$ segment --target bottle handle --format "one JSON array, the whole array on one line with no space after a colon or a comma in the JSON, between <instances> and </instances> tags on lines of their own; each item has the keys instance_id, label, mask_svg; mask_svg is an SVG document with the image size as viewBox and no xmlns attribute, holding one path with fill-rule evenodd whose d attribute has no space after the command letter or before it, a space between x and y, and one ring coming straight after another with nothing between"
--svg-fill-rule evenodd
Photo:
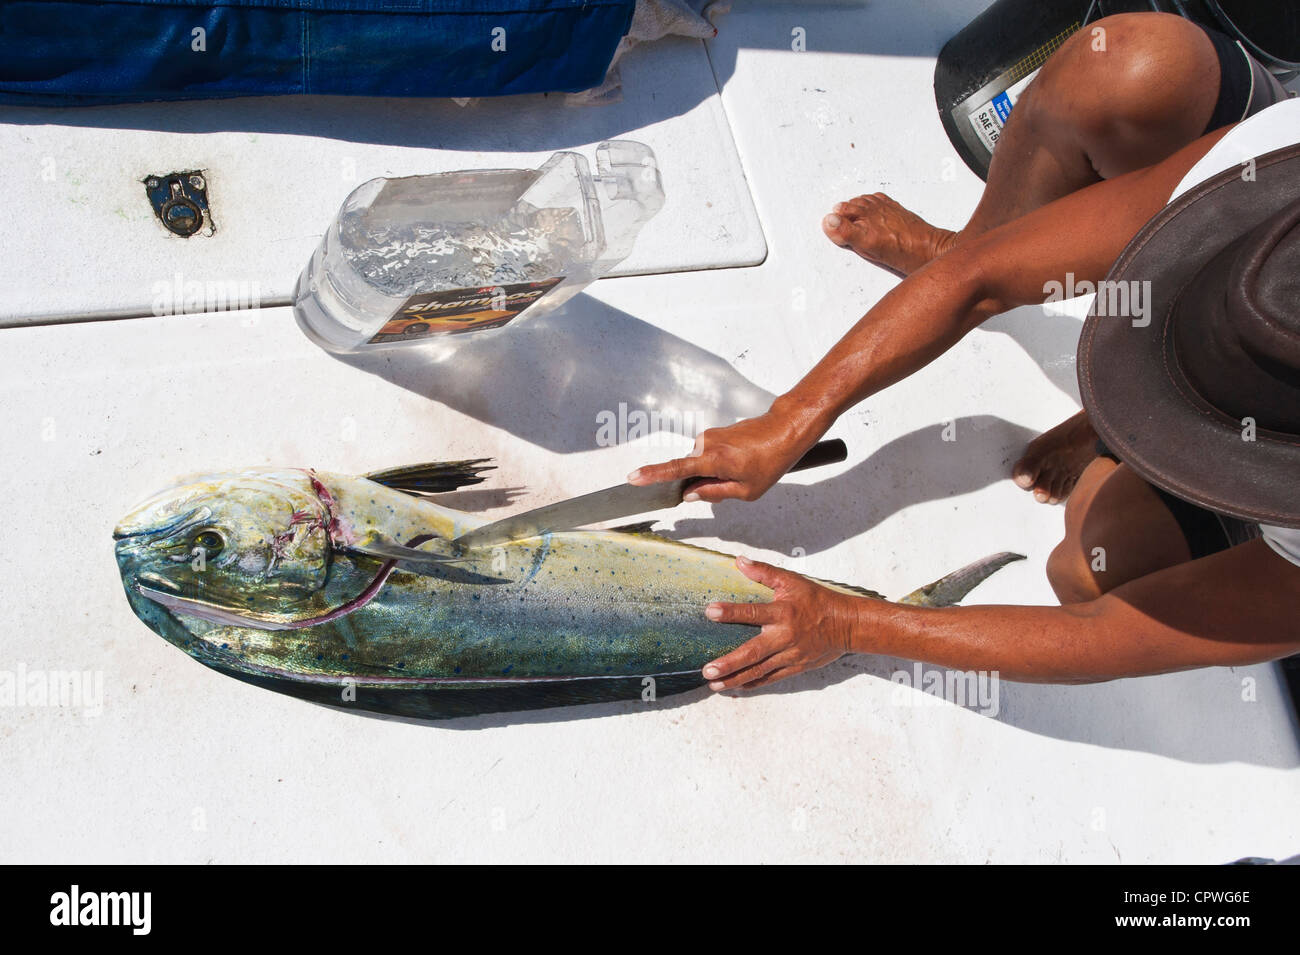
<instances>
[{"instance_id":1,"label":"bottle handle","mask_svg":"<svg viewBox=\"0 0 1300 955\"><path fill-rule=\"evenodd\" d=\"M605 239L605 246L595 265L595 275L601 275L611 270L631 253L638 232L662 207L665 198L656 158L650 146L629 139L601 142L596 149L597 170L594 180L600 205Z\"/></svg>"}]
</instances>

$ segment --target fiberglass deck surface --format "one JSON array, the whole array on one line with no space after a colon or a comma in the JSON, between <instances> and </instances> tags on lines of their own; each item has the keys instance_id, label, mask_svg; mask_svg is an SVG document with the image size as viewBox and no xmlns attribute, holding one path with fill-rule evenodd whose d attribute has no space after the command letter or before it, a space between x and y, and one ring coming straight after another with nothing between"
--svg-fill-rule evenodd
<instances>
[{"instance_id":1,"label":"fiberglass deck surface","mask_svg":"<svg viewBox=\"0 0 1300 955\"><path fill-rule=\"evenodd\" d=\"M248 306L290 302L297 276L346 196L365 180L475 168L537 168L557 150L576 150L594 164L594 145L606 139L634 138L654 149L665 185L666 204L638 237L637 247L611 274L620 276L761 264L767 251L726 120L706 50L700 41L676 37L631 50L619 63L625 86L621 100L598 107L567 106L564 95L510 97L470 101L308 97L270 97L73 109L0 107L0 195L6 196L5 256L0 257L0 325L153 314L177 281L227 280L211 294ZM215 230L210 234L182 240L163 229L146 198L144 178L183 170L203 172ZM23 280L31 274L43 275L40 284Z\"/></svg>"},{"instance_id":2,"label":"fiberglass deck surface","mask_svg":"<svg viewBox=\"0 0 1300 955\"><path fill-rule=\"evenodd\" d=\"M935 116L930 85L935 52L983 3L899 2L857 7L757 6L729 14L708 50L770 252L761 267L620 278L599 282L564 315L527 324L434 377L416 350L352 365L329 357L301 336L288 309L0 330L6 529L0 575L7 613L4 668L91 670L104 674L103 712L37 706L1 708L0 853L6 861L847 860L959 862L1215 862L1294 853L1288 821L1300 796L1300 749L1275 667L1220 669L1086 687L999 686L996 710L954 706L889 682L901 661L855 657L743 699L707 695L415 726L332 711L238 683L199 666L138 623L122 595L108 534L119 515L173 476L210 467L286 463L351 473L415 461L493 456L500 470L460 502L494 515L617 482L635 465L674 454L690 442L667 434L600 448L596 417L603 411L676 408L707 424L751 413L792 382L896 280L824 241L817 222L835 200L881 188L939 223L957 223L974 207L979 184L954 157ZM1042 564L1061 532L1062 510L1034 504L1004 476L1026 439L1077 409L1072 356L1079 320L1025 308L994 320L924 372L868 402L833 429L851 448L846 464L789 479L757 504L686 505L664 522L672 534L897 596L977 557L1007 548L1030 555L984 584L967 602L1052 602ZM805 30L808 52L790 51L793 28Z\"/></svg>"}]
</instances>

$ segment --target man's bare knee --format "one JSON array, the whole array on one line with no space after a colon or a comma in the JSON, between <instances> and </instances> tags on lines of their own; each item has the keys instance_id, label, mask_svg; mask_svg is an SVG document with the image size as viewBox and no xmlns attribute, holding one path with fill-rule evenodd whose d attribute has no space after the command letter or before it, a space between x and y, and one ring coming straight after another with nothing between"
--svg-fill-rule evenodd
<instances>
[{"instance_id":1,"label":"man's bare knee","mask_svg":"<svg viewBox=\"0 0 1300 955\"><path fill-rule=\"evenodd\" d=\"M1136 13L1103 18L1075 36L1080 41L1072 49L1068 69L1077 84L1071 97L1076 134L1099 174L1106 178L1155 162L1199 136L1211 117L1218 92L1218 59L1211 42L1199 27L1177 15L1158 13Z\"/></svg>"},{"instance_id":2,"label":"man's bare knee","mask_svg":"<svg viewBox=\"0 0 1300 955\"><path fill-rule=\"evenodd\" d=\"M1049 583L1061 604L1079 603L1094 599L1104 593L1092 571L1087 558L1083 553L1078 541L1068 536L1050 554L1046 563L1046 572Z\"/></svg>"},{"instance_id":3,"label":"man's bare knee","mask_svg":"<svg viewBox=\"0 0 1300 955\"><path fill-rule=\"evenodd\" d=\"M1117 156L1104 155L1116 149L1101 149L1104 164L1115 168L1097 170L1105 176L1129 170L1127 139L1153 137L1156 143L1148 148L1162 153L1171 144L1199 135L1213 108L1218 87L1217 58L1212 45L1201 29L1178 15L1160 13L1130 13L1103 17L1072 35L1052 57L1024 96L1026 119L1036 126L1055 124L1090 154L1099 146L1118 141ZM1133 160L1152 161L1156 156L1138 155Z\"/></svg>"}]
</instances>

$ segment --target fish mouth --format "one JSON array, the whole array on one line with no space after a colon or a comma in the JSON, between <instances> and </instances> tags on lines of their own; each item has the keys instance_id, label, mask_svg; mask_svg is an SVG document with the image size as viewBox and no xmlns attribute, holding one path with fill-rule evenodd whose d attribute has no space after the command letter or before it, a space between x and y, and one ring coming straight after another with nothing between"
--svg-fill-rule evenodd
<instances>
[{"instance_id":1,"label":"fish mouth","mask_svg":"<svg viewBox=\"0 0 1300 955\"><path fill-rule=\"evenodd\" d=\"M141 582L147 578L153 578L152 582L160 582L154 574L141 574L134 584L134 589L140 595L169 610L193 616L215 624L240 627L249 627L262 630L282 630L299 629L303 626L302 622L271 615L233 610L203 601L156 589ZM173 584L163 581L166 585L178 590Z\"/></svg>"},{"instance_id":2,"label":"fish mouth","mask_svg":"<svg viewBox=\"0 0 1300 955\"><path fill-rule=\"evenodd\" d=\"M146 571L138 574L137 581L146 583L152 588L163 588L178 593L180 592L180 587L172 581L158 574ZM140 590L138 583L137 590Z\"/></svg>"},{"instance_id":3,"label":"fish mouth","mask_svg":"<svg viewBox=\"0 0 1300 955\"><path fill-rule=\"evenodd\" d=\"M199 506L162 523L132 530L125 520L113 530L113 539L119 542L141 538L147 543L171 536L194 525L207 521L211 516L211 510L206 506Z\"/></svg>"}]
</instances>

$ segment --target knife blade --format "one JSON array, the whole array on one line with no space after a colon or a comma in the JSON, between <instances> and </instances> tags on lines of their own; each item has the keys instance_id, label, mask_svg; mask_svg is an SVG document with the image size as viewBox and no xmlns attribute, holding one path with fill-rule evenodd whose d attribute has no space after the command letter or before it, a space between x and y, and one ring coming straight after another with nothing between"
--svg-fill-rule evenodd
<instances>
[{"instance_id":1,"label":"knife blade","mask_svg":"<svg viewBox=\"0 0 1300 955\"><path fill-rule=\"evenodd\" d=\"M587 525L673 507L681 503L686 487L702 478L691 478L642 486L623 484L560 501L483 525L454 538L453 543L467 547L485 546L537 536L550 532L569 530ZM789 471L797 471L846 460L848 448L841 439L832 439L815 444Z\"/></svg>"}]
</instances>

